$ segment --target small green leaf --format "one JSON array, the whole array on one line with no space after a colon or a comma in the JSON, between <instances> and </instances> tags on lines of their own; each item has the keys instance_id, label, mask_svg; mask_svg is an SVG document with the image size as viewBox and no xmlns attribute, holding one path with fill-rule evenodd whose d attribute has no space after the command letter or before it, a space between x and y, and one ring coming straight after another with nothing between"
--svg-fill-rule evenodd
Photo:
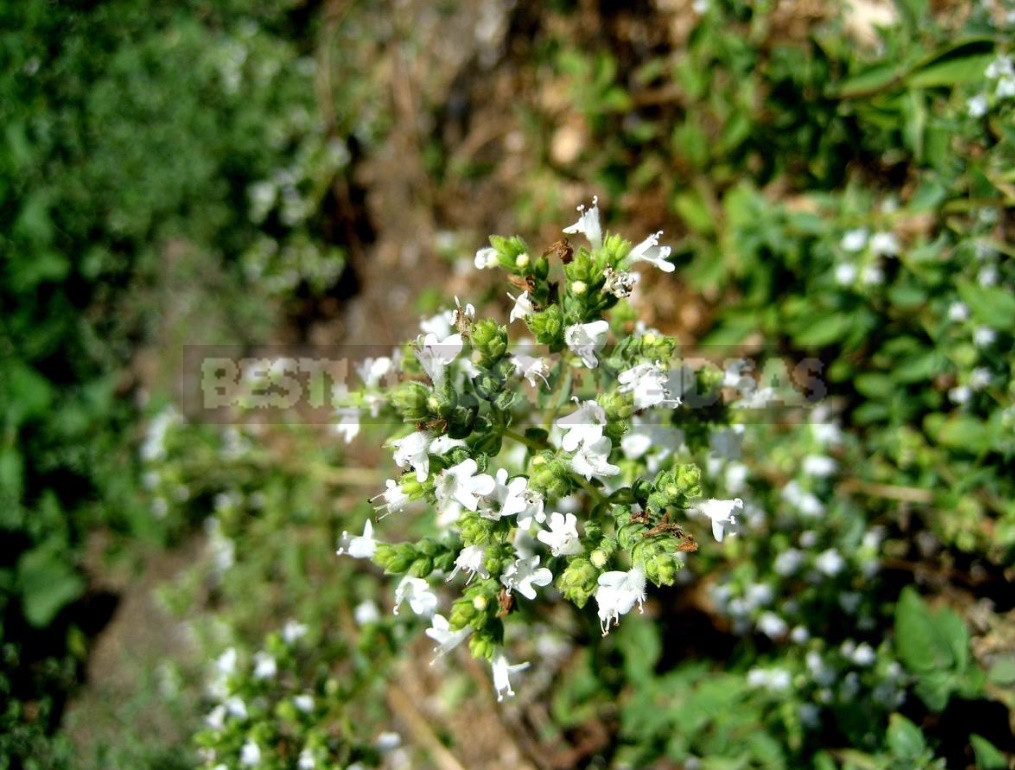
<instances>
[{"instance_id":1,"label":"small green leaf","mask_svg":"<svg viewBox=\"0 0 1015 770\"><path fill-rule=\"evenodd\" d=\"M896 713L891 715L887 735L888 744L894 755L903 759L917 759L926 748L926 743L922 733L918 727L900 714Z\"/></svg>"},{"instance_id":2,"label":"small green leaf","mask_svg":"<svg viewBox=\"0 0 1015 770\"><path fill-rule=\"evenodd\" d=\"M956 663L949 640L943 636L929 610L914 588L908 585L902 592L895 613L895 644L904 665L913 672L922 673L952 669Z\"/></svg>"},{"instance_id":3,"label":"small green leaf","mask_svg":"<svg viewBox=\"0 0 1015 770\"><path fill-rule=\"evenodd\" d=\"M986 739L976 734L971 734L970 740L975 756L977 770L1005 770L1008 766L1008 762L1004 754L1000 751L990 742Z\"/></svg>"}]
</instances>

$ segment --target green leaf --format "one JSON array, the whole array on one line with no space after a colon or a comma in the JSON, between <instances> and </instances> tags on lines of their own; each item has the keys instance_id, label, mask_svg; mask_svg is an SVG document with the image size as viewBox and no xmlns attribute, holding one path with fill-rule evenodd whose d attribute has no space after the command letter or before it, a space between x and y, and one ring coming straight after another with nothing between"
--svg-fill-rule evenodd
<instances>
[{"instance_id":1,"label":"green leaf","mask_svg":"<svg viewBox=\"0 0 1015 770\"><path fill-rule=\"evenodd\" d=\"M67 561L67 555L56 543L48 542L27 552L22 556L17 565L18 583L25 616L30 624L39 628L47 626L62 608L82 595L85 589L85 580Z\"/></svg>"},{"instance_id":2,"label":"green leaf","mask_svg":"<svg viewBox=\"0 0 1015 770\"><path fill-rule=\"evenodd\" d=\"M1004 754L985 738L976 734L970 734L970 740L975 756L977 770L1005 770L1008 766L1008 762Z\"/></svg>"},{"instance_id":3,"label":"green leaf","mask_svg":"<svg viewBox=\"0 0 1015 770\"><path fill-rule=\"evenodd\" d=\"M970 453L976 455L991 444L991 432L989 426L976 418L969 415L954 415L949 418L945 418L939 414L930 414L925 421L925 427L928 433L940 444L945 447Z\"/></svg>"},{"instance_id":4,"label":"green leaf","mask_svg":"<svg viewBox=\"0 0 1015 770\"><path fill-rule=\"evenodd\" d=\"M916 759L922 754L926 747L926 743L922 733L916 725L898 713L891 714L887 736L888 746L896 757L906 759Z\"/></svg>"},{"instance_id":5,"label":"green leaf","mask_svg":"<svg viewBox=\"0 0 1015 770\"><path fill-rule=\"evenodd\" d=\"M801 327L793 336L795 342L800 345L810 347L822 347L841 340L850 328L853 320L847 316L834 313L828 313Z\"/></svg>"},{"instance_id":6,"label":"green leaf","mask_svg":"<svg viewBox=\"0 0 1015 770\"><path fill-rule=\"evenodd\" d=\"M937 713L945 709L952 694L956 690L958 683L953 673L949 671L935 671L921 674L915 685L915 692L930 710Z\"/></svg>"},{"instance_id":7,"label":"green leaf","mask_svg":"<svg viewBox=\"0 0 1015 770\"><path fill-rule=\"evenodd\" d=\"M960 281L957 285L961 297L970 309L974 319L995 329L1002 331L1009 330L1015 317L1015 296L1011 292L999 287L983 287L967 281Z\"/></svg>"},{"instance_id":8,"label":"green leaf","mask_svg":"<svg viewBox=\"0 0 1015 770\"><path fill-rule=\"evenodd\" d=\"M906 84L915 88L928 88L944 86L952 86L976 80L982 80L984 71L994 58L994 43L991 39L981 38L961 42L949 46L933 55L923 63L916 66L905 79Z\"/></svg>"},{"instance_id":9,"label":"green leaf","mask_svg":"<svg viewBox=\"0 0 1015 770\"><path fill-rule=\"evenodd\" d=\"M913 587L908 586L902 590L895 614L895 644L902 662L910 670L916 673L931 672L952 669L956 663L950 640L942 633L926 605Z\"/></svg>"}]
</instances>

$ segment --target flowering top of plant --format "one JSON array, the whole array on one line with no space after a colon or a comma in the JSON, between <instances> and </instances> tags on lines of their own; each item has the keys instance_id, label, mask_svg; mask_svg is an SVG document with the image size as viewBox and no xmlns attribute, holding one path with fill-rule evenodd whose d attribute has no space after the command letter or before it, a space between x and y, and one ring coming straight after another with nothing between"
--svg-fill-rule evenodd
<instances>
[{"instance_id":1,"label":"flowering top of plant","mask_svg":"<svg viewBox=\"0 0 1015 770\"><path fill-rule=\"evenodd\" d=\"M391 360L362 367L365 372L379 368L391 374L387 391L376 378L363 377L365 386L342 411L343 434L354 434L355 412L394 416L387 424L399 426L387 440L401 473L373 500L381 517L423 510L429 533L414 542L384 543L369 521L361 534L343 533L338 553L373 560L390 574L403 575L395 590L394 612L408 611L429 618L438 656L468 640L472 654L490 661L498 698L513 694L510 677L526 665L509 663L504 650L505 622L531 616L533 603L561 596L580 609L594 598L603 635L625 614L645 603L647 584L672 585L686 553L698 548L684 521L692 515L719 540L736 528L741 500L703 500L699 467L681 460L679 452L710 446L710 428L728 425L727 409L718 396L724 375L716 369L692 370L676 363L676 341L638 324L627 299L639 276L629 270L638 261L672 272L668 248L658 246L659 233L634 246L618 234L603 232L595 201L565 233L584 235L590 245L574 248L565 237L537 257L520 237L495 237L475 255L478 269L501 267L517 289L508 327L477 315L472 305L462 306L423 323L423 334ZM437 588L443 583L454 585L460 595L445 610ZM508 328L523 323L535 340L511 342ZM693 410L681 400L691 392L713 395Z\"/></svg>"}]
</instances>

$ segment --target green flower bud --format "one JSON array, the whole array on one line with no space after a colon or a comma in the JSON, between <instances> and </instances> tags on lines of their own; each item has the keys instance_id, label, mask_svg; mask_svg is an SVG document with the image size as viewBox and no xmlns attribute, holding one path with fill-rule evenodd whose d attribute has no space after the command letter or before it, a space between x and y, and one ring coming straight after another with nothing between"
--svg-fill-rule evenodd
<instances>
[{"instance_id":1,"label":"green flower bud","mask_svg":"<svg viewBox=\"0 0 1015 770\"><path fill-rule=\"evenodd\" d=\"M584 294L588 291L588 286L585 282L580 280L576 280L571 283L570 287L570 291L575 295L579 296Z\"/></svg>"},{"instance_id":2,"label":"green flower bud","mask_svg":"<svg viewBox=\"0 0 1015 770\"><path fill-rule=\"evenodd\" d=\"M529 472L529 488L551 497L563 497L571 493L576 487L568 461L549 452L544 452L533 456L530 461Z\"/></svg>"},{"instance_id":3,"label":"green flower bud","mask_svg":"<svg viewBox=\"0 0 1015 770\"><path fill-rule=\"evenodd\" d=\"M604 550L597 548L590 553L590 563L597 569L602 570L606 565L608 563L609 557Z\"/></svg>"},{"instance_id":4,"label":"green flower bud","mask_svg":"<svg viewBox=\"0 0 1015 770\"><path fill-rule=\"evenodd\" d=\"M556 584L558 588L566 598L580 608L585 606L589 599L595 593L600 570L587 558L579 556L570 560L567 567L557 580Z\"/></svg>"},{"instance_id":5,"label":"green flower bud","mask_svg":"<svg viewBox=\"0 0 1015 770\"><path fill-rule=\"evenodd\" d=\"M656 538L646 538L639 548L635 548L633 556L636 564L640 564L645 572L647 578L657 586L674 584L676 574L683 566L682 562L678 559L676 553L666 548L672 548L672 544L655 543ZM657 539L663 541L672 540L673 538L662 537Z\"/></svg>"},{"instance_id":6,"label":"green flower bud","mask_svg":"<svg viewBox=\"0 0 1015 770\"><path fill-rule=\"evenodd\" d=\"M471 655L475 658L480 659L492 660L499 645L493 641L492 635L479 632L475 632L469 639L469 647Z\"/></svg>"},{"instance_id":7,"label":"green flower bud","mask_svg":"<svg viewBox=\"0 0 1015 770\"><path fill-rule=\"evenodd\" d=\"M498 324L491 319L484 319L473 324L471 331L471 337L474 348L474 362L483 367L491 367L503 357L507 349L507 328Z\"/></svg>"},{"instance_id":8,"label":"green flower bud","mask_svg":"<svg viewBox=\"0 0 1015 770\"><path fill-rule=\"evenodd\" d=\"M430 414L429 400L431 393L430 388L419 382L411 381L400 384L391 393L391 401L395 408L406 421L415 422L427 419Z\"/></svg>"},{"instance_id":9,"label":"green flower bud","mask_svg":"<svg viewBox=\"0 0 1015 770\"><path fill-rule=\"evenodd\" d=\"M530 262L530 256L526 253L518 255L515 259L515 267L519 269L523 270L529 266Z\"/></svg>"},{"instance_id":10,"label":"green flower bud","mask_svg":"<svg viewBox=\"0 0 1015 770\"><path fill-rule=\"evenodd\" d=\"M553 304L540 312L531 314L524 319L530 330L540 344L548 345L552 353L563 348L564 342L564 322L563 311L559 305Z\"/></svg>"},{"instance_id":11,"label":"green flower bud","mask_svg":"<svg viewBox=\"0 0 1015 770\"><path fill-rule=\"evenodd\" d=\"M373 562L384 569L386 574L404 574L410 569L416 559L416 551L411 543L400 543L394 544L378 543L372 558Z\"/></svg>"},{"instance_id":12,"label":"green flower bud","mask_svg":"<svg viewBox=\"0 0 1015 770\"><path fill-rule=\"evenodd\" d=\"M534 262L533 270L535 277L540 281L544 281L547 279L549 272L549 261L544 255Z\"/></svg>"}]
</instances>

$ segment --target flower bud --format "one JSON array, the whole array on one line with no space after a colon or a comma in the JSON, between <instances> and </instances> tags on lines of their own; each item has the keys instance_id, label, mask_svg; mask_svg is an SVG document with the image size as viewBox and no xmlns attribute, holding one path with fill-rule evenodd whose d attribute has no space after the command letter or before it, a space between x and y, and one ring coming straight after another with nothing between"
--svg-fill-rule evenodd
<instances>
[{"instance_id":1,"label":"flower bud","mask_svg":"<svg viewBox=\"0 0 1015 770\"><path fill-rule=\"evenodd\" d=\"M429 399L431 394L430 389L422 383L413 381L400 384L391 393L391 401L395 408L406 421L417 422L426 419L430 413Z\"/></svg>"},{"instance_id":2,"label":"flower bud","mask_svg":"<svg viewBox=\"0 0 1015 770\"><path fill-rule=\"evenodd\" d=\"M575 484L567 461L547 452L545 452L534 456L530 462L529 475L529 489L542 493L548 497L565 497L575 489Z\"/></svg>"},{"instance_id":3,"label":"flower bud","mask_svg":"<svg viewBox=\"0 0 1015 770\"><path fill-rule=\"evenodd\" d=\"M572 293L579 296L585 294L588 288L587 284L584 281L579 280L571 282L570 289Z\"/></svg>"},{"instance_id":4,"label":"flower bud","mask_svg":"<svg viewBox=\"0 0 1015 770\"><path fill-rule=\"evenodd\" d=\"M477 364L483 367L492 367L503 357L507 349L507 331L506 327L499 325L491 319L484 319L474 324L471 329L471 337L475 352L474 359Z\"/></svg>"},{"instance_id":5,"label":"flower bud","mask_svg":"<svg viewBox=\"0 0 1015 770\"><path fill-rule=\"evenodd\" d=\"M567 567L558 579L556 585L565 597L580 608L586 604L591 596L595 593L600 572L588 558L582 557L575 557L569 562Z\"/></svg>"},{"instance_id":6,"label":"flower bud","mask_svg":"<svg viewBox=\"0 0 1015 770\"><path fill-rule=\"evenodd\" d=\"M550 346L551 353L561 349L564 344L564 324L563 311L559 305L554 304L540 312L531 314L524 319L538 343Z\"/></svg>"},{"instance_id":7,"label":"flower bud","mask_svg":"<svg viewBox=\"0 0 1015 770\"><path fill-rule=\"evenodd\" d=\"M515 259L515 267L523 270L530 265L530 256L526 253L518 255Z\"/></svg>"},{"instance_id":8,"label":"flower bud","mask_svg":"<svg viewBox=\"0 0 1015 770\"><path fill-rule=\"evenodd\" d=\"M606 566L609 558L605 551L597 548L590 553L590 561L594 567L601 570Z\"/></svg>"}]
</instances>

